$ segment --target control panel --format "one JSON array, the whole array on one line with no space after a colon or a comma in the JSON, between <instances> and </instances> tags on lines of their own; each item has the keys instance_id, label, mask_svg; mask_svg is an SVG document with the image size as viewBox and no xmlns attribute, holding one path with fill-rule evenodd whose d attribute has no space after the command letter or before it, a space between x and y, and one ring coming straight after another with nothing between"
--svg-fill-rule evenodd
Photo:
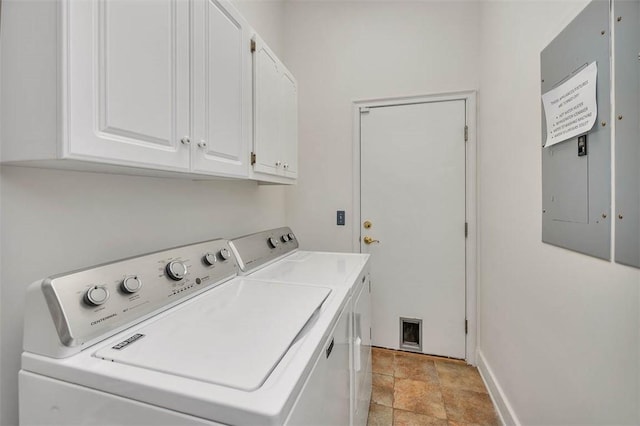
<instances>
[{"instance_id":1,"label":"control panel","mask_svg":"<svg viewBox=\"0 0 640 426\"><path fill-rule=\"evenodd\" d=\"M283 227L251 234L231 240L230 245L238 261L240 269L244 272L250 271L268 262L286 254L298 248L299 246L297 238L290 228Z\"/></svg>"},{"instance_id":2,"label":"control panel","mask_svg":"<svg viewBox=\"0 0 640 426\"><path fill-rule=\"evenodd\" d=\"M220 284L235 276L238 270L238 264L226 240L213 240L123 260L96 267L48 278L42 282L42 289L61 341L66 346L77 346L117 328L133 322L148 314L187 298L195 293Z\"/></svg>"}]
</instances>

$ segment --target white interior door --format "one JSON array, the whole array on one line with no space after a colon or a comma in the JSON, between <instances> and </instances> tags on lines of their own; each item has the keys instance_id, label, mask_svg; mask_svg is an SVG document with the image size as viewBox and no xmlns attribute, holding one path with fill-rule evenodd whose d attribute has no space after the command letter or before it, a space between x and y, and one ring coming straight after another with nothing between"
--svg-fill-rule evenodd
<instances>
[{"instance_id":1,"label":"white interior door","mask_svg":"<svg viewBox=\"0 0 640 426\"><path fill-rule=\"evenodd\" d=\"M373 345L397 349L401 347L401 339L419 343L422 348L404 348L431 354L465 359L465 205L466 201L465 188L466 153L465 144L465 100L446 101L370 108L361 113L361 251L372 255L371 267L373 320L372 321ZM403 333L400 318L421 320L421 333L417 336ZM379 241L366 244L366 236ZM365 228L364 221L370 221L371 227Z\"/></svg>"}]
</instances>

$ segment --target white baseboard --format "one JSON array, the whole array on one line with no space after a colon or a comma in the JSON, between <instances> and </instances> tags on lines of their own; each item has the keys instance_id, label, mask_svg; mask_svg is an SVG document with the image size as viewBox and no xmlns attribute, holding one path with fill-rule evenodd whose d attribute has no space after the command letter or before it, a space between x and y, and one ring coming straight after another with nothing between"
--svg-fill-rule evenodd
<instances>
[{"instance_id":1,"label":"white baseboard","mask_svg":"<svg viewBox=\"0 0 640 426\"><path fill-rule=\"evenodd\" d=\"M484 381L490 396L497 410L503 425L514 426L521 426L520 422L500 385L497 380L492 370L488 364L481 350L478 348L476 358L477 366L481 376Z\"/></svg>"}]
</instances>

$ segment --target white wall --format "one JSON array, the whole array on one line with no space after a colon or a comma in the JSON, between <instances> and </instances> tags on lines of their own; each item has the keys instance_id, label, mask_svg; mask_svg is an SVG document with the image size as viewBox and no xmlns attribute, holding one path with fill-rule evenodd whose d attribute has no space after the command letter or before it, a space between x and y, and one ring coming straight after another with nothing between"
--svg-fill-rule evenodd
<instances>
[{"instance_id":1,"label":"white wall","mask_svg":"<svg viewBox=\"0 0 640 426\"><path fill-rule=\"evenodd\" d=\"M284 1L276 0L231 0L237 8L254 29L281 60L285 60L285 50L284 33L283 29L284 25Z\"/></svg>"},{"instance_id":2,"label":"white wall","mask_svg":"<svg viewBox=\"0 0 640 426\"><path fill-rule=\"evenodd\" d=\"M494 377L503 390L517 418L523 424L638 424L639 378L638 328L640 271L541 243L541 214L540 89L539 53L588 2L540 1L484 2L482 10L482 56L480 104L480 228L481 232L480 345L481 357L494 372Z\"/></svg>"},{"instance_id":3,"label":"white wall","mask_svg":"<svg viewBox=\"0 0 640 426\"><path fill-rule=\"evenodd\" d=\"M46 276L146 252L210 238L235 236L285 224L284 188L276 186L262 186L246 181L195 181L59 171L3 166L0 171L0 263L3 267L0 272L0 424L6 426L18 424L18 393L17 378L22 341L22 319L26 287L32 282ZM276 1L265 4L244 2L238 7L275 51L282 52L281 7Z\"/></svg>"},{"instance_id":4,"label":"white wall","mask_svg":"<svg viewBox=\"0 0 640 426\"><path fill-rule=\"evenodd\" d=\"M299 177L297 186L287 189L287 221L298 234L302 247L323 250L352 251L352 226L359 226L352 213L352 100L426 94L478 88L480 2L344 2L302 1L285 3L285 62L297 79L299 86ZM337 209L346 209L347 226L335 226Z\"/></svg>"}]
</instances>

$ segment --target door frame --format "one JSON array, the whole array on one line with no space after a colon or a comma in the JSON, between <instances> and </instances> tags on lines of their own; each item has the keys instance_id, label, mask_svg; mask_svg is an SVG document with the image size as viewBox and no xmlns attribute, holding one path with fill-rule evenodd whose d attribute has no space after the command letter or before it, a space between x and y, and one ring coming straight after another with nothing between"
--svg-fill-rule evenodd
<instances>
[{"instance_id":1,"label":"door frame","mask_svg":"<svg viewBox=\"0 0 640 426\"><path fill-rule=\"evenodd\" d=\"M464 100L466 107L465 112L468 129L468 139L466 143L466 175L465 179L466 191L466 220L468 224L468 233L465 250L466 254L465 313L468 324L468 331L466 335L466 355L465 360L472 365L476 364L477 339L478 335L477 269L478 251L478 226L477 195L478 191L477 170L477 119L476 102L477 94L475 90L453 92L416 96L357 100L352 102L353 126L352 156L353 160L353 191L352 208L354 220L352 230L352 250L360 253L361 224L361 195L360 191L361 159L361 129L360 112L361 108L407 105L412 104Z\"/></svg>"}]
</instances>

